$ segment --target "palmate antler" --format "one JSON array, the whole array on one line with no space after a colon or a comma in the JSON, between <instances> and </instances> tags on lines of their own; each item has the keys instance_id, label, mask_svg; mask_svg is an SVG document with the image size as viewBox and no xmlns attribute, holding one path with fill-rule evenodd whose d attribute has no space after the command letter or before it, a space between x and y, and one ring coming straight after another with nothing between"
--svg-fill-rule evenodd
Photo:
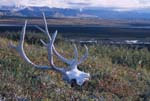
<instances>
[{"instance_id":1,"label":"palmate antler","mask_svg":"<svg viewBox=\"0 0 150 101\"><path fill-rule=\"evenodd\" d=\"M85 81L89 80L90 76L90 74L79 70L79 69L76 67L80 64L85 60L87 59L88 55L88 49L86 45L85 44L86 53L82 56L80 60L78 60L78 51L76 46L74 43L74 59L70 60L67 59L58 53L54 46L55 39L57 35L57 31L56 30L52 37L50 35L48 30L47 23L44 13L43 14L44 22L45 26L45 30L37 26L36 27L47 35L49 40L48 43L45 43L42 39L41 41L43 44L47 49L48 54L48 58L50 66L41 66L34 64L36 63L31 62L31 61L27 56L24 51L23 45L24 43L24 39L26 31L27 21L25 21L25 24L20 35L20 40L18 46L16 46L11 43L11 47L15 49L26 62L32 65L36 68L41 69L53 70L58 72L62 74L63 78L63 80L67 81L68 83L72 84L73 82L80 86L84 84ZM68 68L61 68L56 66L53 61L53 56L54 54L62 61L69 65Z\"/></svg>"}]
</instances>

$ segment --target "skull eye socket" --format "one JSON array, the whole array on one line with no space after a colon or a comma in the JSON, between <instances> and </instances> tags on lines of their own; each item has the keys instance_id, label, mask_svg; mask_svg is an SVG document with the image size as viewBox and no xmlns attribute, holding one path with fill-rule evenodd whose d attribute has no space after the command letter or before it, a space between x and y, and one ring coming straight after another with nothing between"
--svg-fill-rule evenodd
<instances>
[{"instance_id":1,"label":"skull eye socket","mask_svg":"<svg viewBox=\"0 0 150 101\"><path fill-rule=\"evenodd\" d=\"M89 83L89 81L87 79L83 84L83 86L87 86Z\"/></svg>"},{"instance_id":2,"label":"skull eye socket","mask_svg":"<svg viewBox=\"0 0 150 101\"><path fill-rule=\"evenodd\" d=\"M71 82L71 87L73 87L77 86L77 82L76 79L72 79Z\"/></svg>"}]
</instances>

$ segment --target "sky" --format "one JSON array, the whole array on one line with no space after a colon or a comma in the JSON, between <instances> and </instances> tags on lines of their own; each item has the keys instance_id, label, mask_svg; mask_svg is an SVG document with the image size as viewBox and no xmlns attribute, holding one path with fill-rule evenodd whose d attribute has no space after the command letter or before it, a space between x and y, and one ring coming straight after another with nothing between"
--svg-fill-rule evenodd
<instances>
[{"instance_id":1,"label":"sky","mask_svg":"<svg viewBox=\"0 0 150 101\"><path fill-rule=\"evenodd\" d=\"M47 6L51 7L66 8L76 8L93 7L112 7L120 9L129 9L146 8L150 8L150 0L0 0L0 5L7 5L12 6L10 5L23 6L21 5L26 6Z\"/></svg>"}]
</instances>

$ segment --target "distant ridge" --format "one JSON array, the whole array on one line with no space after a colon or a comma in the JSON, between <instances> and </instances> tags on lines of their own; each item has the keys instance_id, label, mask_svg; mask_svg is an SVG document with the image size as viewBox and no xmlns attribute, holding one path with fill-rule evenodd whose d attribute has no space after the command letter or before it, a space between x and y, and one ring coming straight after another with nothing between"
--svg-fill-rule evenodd
<instances>
[{"instance_id":1,"label":"distant ridge","mask_svg":"<svg viewBox=\"0 0 150 101\"><path fill-rule=\"evenodd\" d=\"M1 6L0 9L0 17L9 17L13 16L22 17L41 17L41 12L45 12L46 16L49 17L72 17L85 18L83 17L90 18L94 18L111 19L150 19L150 13L149 9L139 9L128 11L124 11L118 10L114 8L85 8L81 10L79 7L79 9L63 8L56 8L42 7L36 7L32 6L28 7L18 7L12 6L8 7L6 6Z\"/></svg>"}]
</instances>

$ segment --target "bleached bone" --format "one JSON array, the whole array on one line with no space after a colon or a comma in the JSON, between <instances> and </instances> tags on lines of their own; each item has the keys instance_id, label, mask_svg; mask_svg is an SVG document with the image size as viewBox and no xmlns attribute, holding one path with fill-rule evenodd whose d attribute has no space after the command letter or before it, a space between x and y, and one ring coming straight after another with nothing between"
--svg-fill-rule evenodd
<instances>
[{"instance_id":1,"label":"bleached bone","mask_svg":"<svg viewBox=\"0 0 150 101\"><path fill-rule=\"evenodd\" d=\"M88 49L86 45L85 46L86 51L84 55L82 56L80 60L78 60L78 52L77 48L75 44L73 45L74 47L74 59L70 60L64 57L58 53L54 46L55 39L57 35L57 31L56 30L52 37L50 35L48 30L47 23L44 13L43 14L44 22L45 26L45 30L37 26L36 27L47 35L49 40L48 43L45 43L42 39L41 41L43 44L47 49L48 54L48 58L50 66L43 66L37 65L34 63L29 59L24 51L24 49L23 47L25 34L26 32L27 21L26 19L25 24L20 35L20 40L18 46L16 46L11 43L11 47L15 49L26 62L32 65L36 68L40 69L53 70L58 72L62 74L63 78L63 80L70 84L75 83L80 86L81 86L87 81L90 79L90 74L79 70L77 67L80 64L85 60L87 59L88 55ZM54 53L61 61L62 61L68 64L68 68L57 67L54 63L53 58Z\"/></svg>"}]
</instances>

